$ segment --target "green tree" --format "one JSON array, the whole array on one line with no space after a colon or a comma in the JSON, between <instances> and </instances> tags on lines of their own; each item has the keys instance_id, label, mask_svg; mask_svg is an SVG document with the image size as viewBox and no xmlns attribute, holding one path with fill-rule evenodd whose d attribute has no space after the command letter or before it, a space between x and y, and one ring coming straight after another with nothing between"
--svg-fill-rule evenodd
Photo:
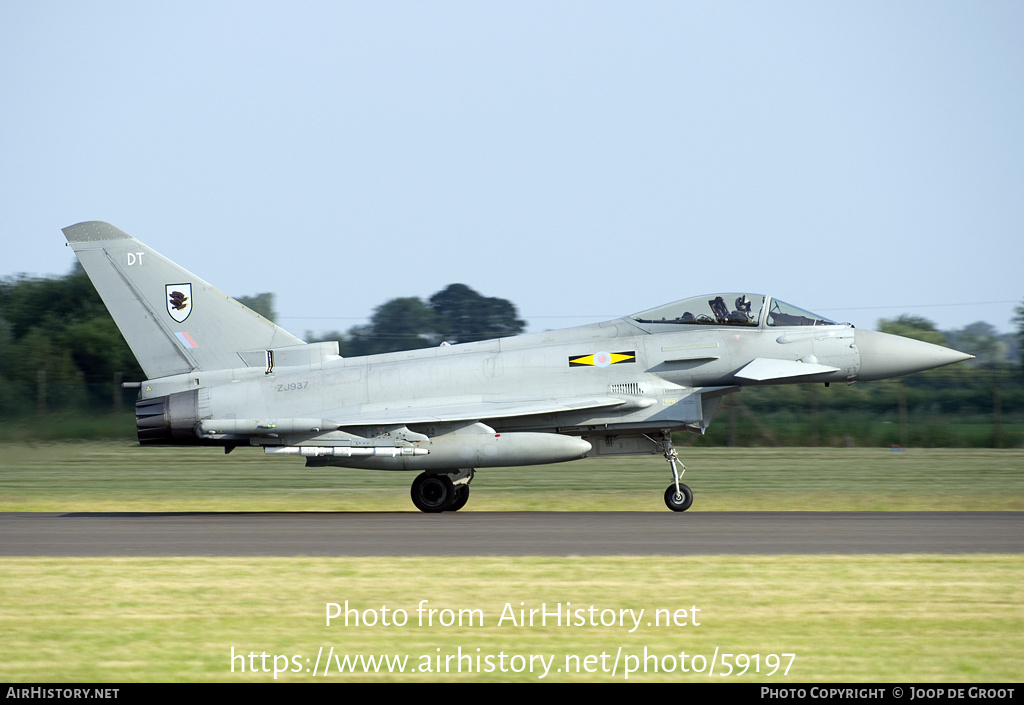
<instances>
[{"instance_id":1,"label":"green tree","mask_svg":"<svg viewBox=\"0 0 1024 705\"><path fill-rule=\"evenodd\" d=\"M446 332L449 342L461 343L515 335L523 332L526 323L518 318L515 306L508 300L495 297L485 297L464 284L452 284L433 295L429 301L430 307L444 318L448 324Z\"/></svg>"},{"instance_id":2,"label":"green tree","mask_svg":"<svg viewBox=\"0 0 1024 705\"><path fill-rule=\"evenodd\" d=\"M895 319L879 319L878 324L878 330L882 332L919 340L938 345L944 345L945 341L942 333L938 330L933 322L920 316L904 314Z\"/></svg>"},{"instance_id":3,"label":"green tree","mask_svg":"<svg viewBox=\"0 0 1024 705\"><path fill-rule=\"evenodd\" d=\"M272 322L276 322L276 312L274 308L274 293L265 292L250 296L243 296L235 297L237 301L256 312Z\"/></svg>"},{"instance_id":4,"label":"green tree","mask_svg":"<svg viewBox=\"0 0 1024 705\"><path fill-rule=\"evenodd\" d=\"M142 371L84 271L77 265L64 277L42 278L17 277L0 281L0 309L4 316L8 352L4 357L4 374L6 378L35 383L41 370L49 381L110 383L115 372L122 372L126 379L142 379Z\"/></svg>"},{"instance_id":5,"label":"green tree","mask_svg":"<svg viewBox=\"0 0 1024 705\"><path fill-rule=\"evenodd\" d=\"M1005 364L1008 360L1007 354L1008 347L994 326L985 322L979 321L957 330L943 332L946 344L955 349L974 355L978 365Z\"/></svg>"},{"instance_id":6,"label":"green tree","mask_svg":"<svg viewBox=\"0 0 1024 705\"><path fill-rule=\"evenodd\" d=\"M70 274L64 277L36 278L21 276L0 281L0 311L11 326L11 333L16 340L26 334L29 329L39 326L61 329L70 324L99 317L109 317L105 307L84 271L77 263Z\"/></svg>"},{"instance_id":7,"label":"green tree","mask_svg":"<svg viewBox=\"0 0 1024 705\"><path fill-rule=\"evenodd\" d=\"M87 383L106 383L111 381L116 373L121 372L126 380L142 380L145 376L131 351L113 320L108 316L99 316L70 325L61 331L57 337L63 347L69 351L74 364Z\"/></svg>"},{"instance_id":8,"label":"green tree","mask_svg":"<svg viewBox=\"0 0 1024 705\"><path fill-rule=\"evenodd\" d=\"M1015 315L1013 320L1018 326L1016 337L1021 359L1021 368L1024 372L1024 302L1023 302L1015 308Z\"/></svg>"},{"instance_id":9,"label":"green tree","mask_svg":"<svg viewBox=\"0 0 1024 705\"><path fill-rule=\"evenodd\" d=\"M414 349L436 345L441 341L446 325L444 319L417 297L405 297L390 300L377 308L368 325L352 327L343 341L343 355L364 355Z\"/></svg>"},{"instance_id":10,"label":"green tree","mask_svg":"<svg viewBox=\"0 0 1024 705\"><path fill-rule=\"evenodd\" d=\"M485 297L464 284L452 284L433 295L427 304L417 297L394 298L377 308L369 323L352 327L344 334L335 332L315 337L307 334L307 340L338 340L342 356L357 356L421 348L436 345L442 342L461 343L519 334L524 330L525 323L516 317L516 308L509 300L493 297Z\"/></svg>"}]
</instances>

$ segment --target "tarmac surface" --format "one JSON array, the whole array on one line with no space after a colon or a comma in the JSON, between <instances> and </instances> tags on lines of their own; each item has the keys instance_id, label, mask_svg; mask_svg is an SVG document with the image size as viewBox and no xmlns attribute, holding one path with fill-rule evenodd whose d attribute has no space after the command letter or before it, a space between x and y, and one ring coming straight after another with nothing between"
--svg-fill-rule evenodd
<instances>
[{"instance_id":1,"label":"tarmac surface","mask_svg":"<svg viewBox=\"0 0 1024 705\"><path fill-rule=\"evenodd\" d=\"M470 512L426 514L416 512L370 513L0 513L0 556L516 556L789 554L1024 553L1024 512L616 512Z\"/></svg>"}]
</instances>

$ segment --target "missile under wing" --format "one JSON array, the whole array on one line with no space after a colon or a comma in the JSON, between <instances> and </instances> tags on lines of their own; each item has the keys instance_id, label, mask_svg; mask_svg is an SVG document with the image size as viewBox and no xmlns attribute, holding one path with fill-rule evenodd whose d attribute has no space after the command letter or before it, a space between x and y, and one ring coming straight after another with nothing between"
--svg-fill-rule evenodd
<instances>
[{"instance_id":1,"label":"missile under wing","mask_svg":"<svg viewBox=\"0 0 1024 705\"><path fill-rule=\"evenodd\" d=\"M722 398L746 385L847 382L888 378L953 363L972 357L943 347L837 323L767 296L745 292L699 296L610 321L556 331L403 352L342 359L336 342L307 344L113 226L103 222L83 222L63 231L147 376L136 405L137 433L141 444L263 447L265 453L303 457L308 465L420 471L411 487L412 503L425 512L456 511L465 505L476 469L558 462L596 456L662 453L670 465L673 480L664 493L666 505L675 512L690 508L693 493L683 484L672 432L706 430Z\"/></svg>"}]
</instances>

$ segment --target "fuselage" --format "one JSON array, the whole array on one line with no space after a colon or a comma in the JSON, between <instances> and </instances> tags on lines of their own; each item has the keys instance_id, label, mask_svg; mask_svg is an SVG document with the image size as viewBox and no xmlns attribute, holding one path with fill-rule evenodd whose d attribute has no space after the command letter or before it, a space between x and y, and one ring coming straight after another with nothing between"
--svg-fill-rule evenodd
<instances>
[{"instance_id":1,"label":"fuselage","mask_svg":"<svg viewBox=\"0 0 1024 705\"><path fill-rule=\"evenodd\" d=\"M636 439L652 433L684 429L701 432L710 424L721 397L746 385L849 382L911 372L968 357L927 343L852 328L800 311L766 297L755 297L759 309L736 318L685 315L652 319L648 313L573 328L464 344L352 358L339 357L335 342L253 352L244 367L168 377L145 382L141 399L171 398L173 405L154 410L167 426L178 425L172 442L319 448L429 448L432 457L330 459L333 464L390 469L415 469L450 462L456 450L446 454L435 439L466 444L457 434L465 428L499 434L559 434L586 439L589 444L615 437L623 454L629 450L619 436ZM475 465L544 462L582 457L591 451L580 445L538 436L518 436L514 440L537 450L487 458L488 448L473 446Z\"/></svg>"},{"instance_id":2,"label":"fuselage","mask_svg":"<svg viewBox=\"0 0 1024 705\"><path fill-rule=\"evenodd\" d=\"M402 419L411 426L435 422L438 408L494 404L494 414L480 418L499 430L556 430L564 427L653 422L654 427L677 426L702 420L690 409L671 410L697 388L781 383L738 378L735 373L754 358L822 363L837 368L835 372L811 374L814 382L843 382L856 380L860 361L853 328L846 324L787 329L779 328L646 324L627 318L555 331L449 346L350 358L327 354L320 362L288 366L277 363L269 374L263 365L169 377L144 384L143 399L191 388L202 389L200 418L237 418L241 409L246 417L274 420L293 419L355 419L387 425ZM619 407L508 416L504 410L519 400L585 399L589 397L621 399ZM784 382L809 381L806 377L787 377ZM610 356L607 364L593 358L602 354ZM571 362L591 356L585 364Z\"/></svg>"}]
</instances>

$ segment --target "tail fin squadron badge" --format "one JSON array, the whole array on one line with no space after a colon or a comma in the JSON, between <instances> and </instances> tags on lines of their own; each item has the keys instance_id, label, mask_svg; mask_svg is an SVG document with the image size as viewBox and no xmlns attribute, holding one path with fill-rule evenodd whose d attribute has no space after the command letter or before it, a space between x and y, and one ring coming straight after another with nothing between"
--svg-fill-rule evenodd
<instances>
[{"instance_id":1,"label":"tail fin squadron badge","mask_svg":"<svg viewBox=\"0 0 1024 705\"><path fill-rule=\"evenodd\" d=\"M179 323L185 322L192 310L192 290L190 282L182 284L169 284L165 286L167 310L172 319Z\"/></svg>"}]
</instances>

